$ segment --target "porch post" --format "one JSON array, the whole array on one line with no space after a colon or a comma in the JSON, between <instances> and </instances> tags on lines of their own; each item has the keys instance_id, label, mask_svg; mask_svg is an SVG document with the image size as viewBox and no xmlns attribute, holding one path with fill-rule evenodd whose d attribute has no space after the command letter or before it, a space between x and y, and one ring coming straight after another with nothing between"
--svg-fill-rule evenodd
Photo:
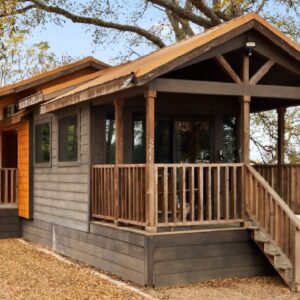
<instances>
[{"instance_id":1,"label":"porch post","mask_svg":"<svg viewBox=\"0 0 300 300\"><path fill-rule=\"evenodd\" d=\"M281 107L277 109L277 117L278 115L277 122L277 154L278 174L277 178L278 178L277 186L277 190L280 195L282 195L283 187L283 173L282 175L283 170L284 169L280 166L284 164L285 140L284 138L285 130L285 116L286 108L282 107Z\"/></svg>"},{"instance_id":2,"label":"porch post","mask_svg":"<svg viewBox=\"0 0 300 300\"><path fill-rule=\"evenodd\" d=\"M155 128L155 105L156 91L150 90L145 92L146 106L146 172L145 176L146 198L146 231L155 231L155 221L156 217L155 204L155 179L154 168L155 158L154 154Z\"/></svg>"},{"instance_id":3,"label":"porch post","mask_svg":"<svg viewBox=\"0 0 300 300\"><path fill-rule=\"evenodd\" d=\"M280 165L284 164L284 160L285 142L284 138L285 130L285 116L286 108L282 107L281 107L277 109L278 121L278 130L277 149L277 153L278 165Z\"/></svg>"},{"instance_id":4,"label":"porch post","mask_svg":"<svg viewBox=\"0 0 300 300\"><path fill-rule=\"evenodd\" d=\"M249 163L250 159L249 156L250 146L249 148L250 140L250 107L251 97L247 95L244 95L241 100L241 125L240 123L241 128L240 132L241 154L241 162L248 163ZM243 60L243 83L249 83L249 57L248 55L244 55Z\"/></svg>"},{"instance_id":5,"label":"porch post","mask_svg":"<svg viewBox=\"0 0 300 300\"><path fill-rule=\"evenodd\" d=\"M118 224L119 212L119 164L123 164L123 108L123 99L117 99L114 101L115 119L115 157L114 180L114 209L115 223Z\"/></svg>"}]
</instances>

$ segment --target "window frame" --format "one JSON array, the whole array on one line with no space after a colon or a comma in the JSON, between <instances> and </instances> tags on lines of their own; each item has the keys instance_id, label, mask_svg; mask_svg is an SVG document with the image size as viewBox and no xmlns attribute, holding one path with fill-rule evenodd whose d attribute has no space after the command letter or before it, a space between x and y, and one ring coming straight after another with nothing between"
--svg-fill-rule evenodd
<instances>
[{"instance_id":1,"label":"window frame","mask_svg":"<svg viewBox=\"0 0 300 300\"><path fill-rule=\"evenodd\" d=\"M81 129L80 114L80 110L78 109L66 112L57 116L57 152L56 150L57 158L57 166L59 167L72 166L79 166L80 164L80 139ZM60 139L60 128L59 124L61 120L66 118L70 118L71 117L77 117L77 160L67 161L60 160L60 147L59 143Z\"/></svg>"},{"instance_id":2,"label":"window frame","mask_svg":"<svg viewBox=\"0 0 300 300\"><path fill-rule=\"evenodd\" d=\"M51 116L48 117L40 119L34 121L33 132L34 137L33 146L33 150L34 154L33 156L34 162L34 166L38 168L48 168L52 167L52 128L53 128L52 124L52 120ZM36 137L37 139L36 132L36 126L39 126L44 124L49 124L49 133L50 137L49 142L49 147L50 151L49 156L49 161L47 162L37 162L36 159L37 158L36 153Z\"/></svg>"}]
</instances>

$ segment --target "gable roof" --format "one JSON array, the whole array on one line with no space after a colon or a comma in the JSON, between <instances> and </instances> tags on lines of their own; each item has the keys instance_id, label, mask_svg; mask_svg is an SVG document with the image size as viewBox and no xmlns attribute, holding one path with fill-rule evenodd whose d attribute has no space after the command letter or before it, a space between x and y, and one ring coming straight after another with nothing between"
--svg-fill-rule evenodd
<instances>
[{"instance_id":1,"label":"gable roof","mask_svg":"<svg viewBox=\"0 0 300 300\"><path fill-rule=\"evenodd\" d=\"M150 54L134 61L121 65L100 71L98 77L76 88L69 92L43 104L41 111L46 112L54 110L54 103L56 104L55 109L91 99L94 94L91 92L84 96L83 92L103 87L107 84L117 83L114 89L111 85L107 90L103 88L100 96L133 86L138 86L143 84L153 78L153 73L158 69L174 61L182 58L193 51L225 35L240 29L239 33L245 32L259 24L257 30L265 29L279 39L278 46L282 48L297 60L300 61L300 45L292 41L284 34L255 13L250 14L237 18L210 29L200 34L188 39L164 48ZM206 51L210 50L208 46Z\"/></svg>"},{"instance_id":2,"label":"gable roof","mask_svg":"<svg viewBox=\"0 0 300 300\"><path fill-rule=\"evenodd\" d=\"M33 86L37 86L38 85L60 77L77 71L83 69L87 67L92 67L96 69L101 70L110 67L110 66L101 61L98 60L93 57L89 56L82 59L76 61L72 63L38 74L27 79L19 81L19 82L5 86L0 88L0 97L24 90Z\"/></svg>"}]
</instances>

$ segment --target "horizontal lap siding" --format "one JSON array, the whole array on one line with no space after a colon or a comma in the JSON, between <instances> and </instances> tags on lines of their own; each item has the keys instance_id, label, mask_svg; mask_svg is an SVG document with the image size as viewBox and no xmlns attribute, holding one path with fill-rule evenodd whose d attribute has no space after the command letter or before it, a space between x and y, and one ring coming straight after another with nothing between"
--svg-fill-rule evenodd
<instances>
[{"instance_id":1,"label":"horizontal lap siding","mask_svg":"<svg viewBox=\"0 0 300 300\"><path fill-rule=\"evenodd\" d=\"M270 274L273 271L266 259L250 238L249 233L245 230L228 230L224 231L207 232L184 234L172 234L156 236L153 240L153 270L154 286L158 287L191 283L217 278L236 277L244 277L256 275Z\"/></svg>"},{"instance_id":2,"label":"horizontal lap siding","mask_svg":"<svg viewBox=\"0 0 300 300\"><path fill-rule=\"evenodd\" d=\"M41 221L35 220L31 221L24 221L23 226L23 237L34 242L40 243L53 249L58 252L67 256L114 274L142 285L144 285L145 254L144 247L145 236L141 234L122 231L101 225L92 225L94 233L89 233L82 231L73 229L63 226L56 225Z\"/></svg>"},{"instance_id":3,"label":"horizontal lap siding","mask_svg":"<svg viewBox=\"0 0 300 300\"><path fill-rule=\"evenodd\" d=\"M79 138L78 153L80 163L72 166L64 166L58 162L58 153L59 149L58 142L58 119L57 115L51 115L52 137L51 167L40 167L36 165L34 169L34 181L33 185L34 207L34 219L40 220L55 224L64 226L83 231L88 231L89 225L89 152L90 147L89 142L90 137L89 132L89 106L87 105L80 109L79 118L79 128L78 132ZM35 119L36 123L41 121L45 117L37 114ZM69 114L74 114L71 110Z\"/></svg>"}]
</instances>

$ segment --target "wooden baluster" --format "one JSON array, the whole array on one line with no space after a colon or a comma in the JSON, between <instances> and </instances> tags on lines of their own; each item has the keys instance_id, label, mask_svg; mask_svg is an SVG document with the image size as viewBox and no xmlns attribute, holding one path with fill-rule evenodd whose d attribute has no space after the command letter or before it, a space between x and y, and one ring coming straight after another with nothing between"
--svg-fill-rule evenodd
<instances>
[{"instance_id":1,"label":"wooden baluster","mask_svg":"<svg viewBox=\"0 0 300 300\"><path fill-rule=\"evenodd\" d=\"M8 203L8 171L9 170L5 169L5 185L4 190L5 188L5 193L4 202L7 203Z\"/></svg>"},{"instance_id":2,"label":"wooden baluster","mask_svg":"<svg viewBox=\"0 0 300 300\"><path fill-rule=\"evenodd\" d=\"M204 179L203 175L203 171L204 171L202 166L198 167L198 219L199 221L203 221L204 217L204 211L203 198L204 194L203 187L203 179Z\"/></svg>"},{"instance_id":3,"label":"wooden baluster","mask_svg":"<svg viewBox=\"0 0 300 300\"><path fill-rule=\"evenodd\" d=\"M195 194L194 179L194 175L195 171L194 167L192 167L188 170L190 170L189 183L189 191L190 189L189 195L190 209L191 221L194 221L195 219Z\"/></svg>"},{"instance_id":4,"label":"wooden baluster","mask_svg":"<svg viewBox=\"0 0 300 300\"><path fill-rule=\"evenodd\" d=\"M169 168L165 167L163 169L163 219L166 224L168 221L168 169Z\"/></svg>"},{"instance_id":5,"label":"wooden baluster","mask_svg":"<svg viewBox=\"0 0 300 300\"><path fill-rule=\"evenodd\" d=\"M232 187L232 191L231 189L232 197L232 207L233 211L232 216L233 214L233 219L236 219L237 217L237 198L236 191L237 175L237 171L235 165L232 169L232 183L231 181Z\"/></svg>"},{"instance_id":6,"label":"wooden baluster","mask_svg":"<svg viewBox=\"0 0 300 300\"><path fill-rule=\"evenodd\" d=\"M207 202L207 220L212 220L212 205L211 188L211 166L207 167L206 175L207 177L207 185L206 189L207 197L206 196Z\"/></svg>"},{"instance_id":7,"label":"wooden baluster","mask_svg":"<svg viewBox=\"0 0 300 300\"><path fill-rule=\"evenodd\" d=\"M221 218L221 214L220 197L220 168L219 166L215 168L214 173L214 189L215 213L215 218L216 220L220 220Z\"/></svg>"},{"instance_id":8,"label":"wooden baluster","mask_svg":"<svg viewBox=\"0 0 300 300\"><path fill-rule=\"evenodd\" d=\"M139 222L141 222L140 215L140 206L141 202L140 185L140 172L141 168L136 168L136 183L135 181L136 197L137 201L136 202L136 220ZM156 185L155 186L156 188Z\"/></svg>"},{"instance_id":9,"label":"wooden baluster","mask_svg":"<svg viewBox=\"0 0 300 300\"><path fill-rule=\"evenodd\" d=\"M186 222L187 213L186 202L186 168L184 167L182 167L182 222Z\"/></svg>"},{"instance_id":10,"label":"wooden baluster","mask_svg":"<svg viewBox=\"0 0 300 300\"><path fill-rule=\"evenodd\" d=\"M173 178L172 180L172 184L173 202L173 213L172 211L173 220L174 224L177 220L177 169L178 168L174 167L171 169L173 170L172 173Z\"/></svg>"},{"instance_id":11,"label":"wooden baluster","mask_svg":"<svg viewBox=\"0 0 300 300\"><path fill-rule=\"evenodd\" d=\"M268 192L266 192L265 197L265 227L268 233L269 231L270 233L270 196Z\"/></svg>"},{"instance_id":12,"label":"wooden baluster","mask_svg":"<svg viewBox=\"0 0 300 300\"><path fill-rule=\"evenodd\" d=\"M294 241L293 246L293 257L294 255L292 262L293 260L293 270L292 289L299 292L300 288L299 283L300 285L300 254L299 256L300 250L300 232L299 228L294 228L293 233L294 233L293 238Z\"/></svg>"},{"instance_id":13,"label":"wooden baluster","mask_svg":"<svg viewBox=\"0 0 300 300\"><path fill-rule=\"evenodd\" d=\"M225 211L225 220L229 220L230 219L230 215L229 198L229 167L226 166L224 169L224 188L224 193Z\"/></svg>"}]
</instances>

